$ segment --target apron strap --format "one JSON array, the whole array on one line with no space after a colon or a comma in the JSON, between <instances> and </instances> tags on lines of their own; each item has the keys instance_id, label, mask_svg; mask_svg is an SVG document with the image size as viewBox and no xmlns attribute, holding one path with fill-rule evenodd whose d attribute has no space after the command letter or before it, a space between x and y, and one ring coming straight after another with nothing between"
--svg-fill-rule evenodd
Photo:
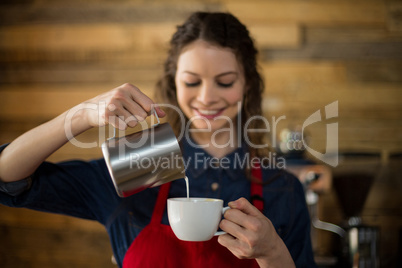
<instances>
[{"instance_id":1,"label":"apron strap","mask_svg":"<svg viewBox=\"0 0 402 268\"><path fill-rule=\"evenodd\" d=\"M251 201L254 206L262 212L264 207L263 190L263 186L262 181L263 183L262 175L262 171L260 166L257 162L255 169L254 167L251 172L253 177L258 179L258 182L252 182L250 191L251 193Z\"/></svg>"},{"instance_id":2,"label":"apron strap","mask_svg":"<svg viewBox=\"0 0 402 268\"><path fill-rule=\"evenodd\" d=\"M169 191L171 183L172 182L168 182L168 183L163 184L160 188L157 199L152 216L151 223L160 224L166 207L168 196Z\"/></svg>"}]
</instances>

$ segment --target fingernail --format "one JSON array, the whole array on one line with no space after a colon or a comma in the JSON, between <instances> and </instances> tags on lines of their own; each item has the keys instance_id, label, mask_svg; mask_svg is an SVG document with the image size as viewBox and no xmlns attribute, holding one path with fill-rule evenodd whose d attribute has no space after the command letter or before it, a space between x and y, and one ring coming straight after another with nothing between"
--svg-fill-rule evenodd
<instances>
[{"instance_id":1,"label":"fingernail","mask_svg":"<svg viewBox=\"0 0 402 268\"><path fill-rule=\"evenodd\" d=\"M162 115L160 116L164 116L165 114L165 113L161 108L157 107L158 112Z\"/></svg>"},{"instance_id":2,"label":"fingernail","mask_svg":"<svg viewBox=\"0 0 402 268\"><path fill-rule=\"evenodd\" d=\"M116 106L114 104L110 104L110 106L109 104L107 108L109 109L109 111L113 111L116 110Z\"/></svg>"}]
</instances>

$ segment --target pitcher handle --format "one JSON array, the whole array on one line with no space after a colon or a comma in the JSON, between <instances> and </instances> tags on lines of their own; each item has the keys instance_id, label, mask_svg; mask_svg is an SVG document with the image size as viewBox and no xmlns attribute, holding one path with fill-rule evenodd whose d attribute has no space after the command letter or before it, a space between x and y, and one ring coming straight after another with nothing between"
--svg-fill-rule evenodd
<instances>
[{"instance_id":1,"label":"pitcher handle","mask_svg":"<svg viewBox=\"0 0 402 268\"><path fill-rule=\"evenodd\" d=\"M154 107L153 105L152 107L151 114L153 113L157 120L157 123L154 124L150 127L154 127L159 125L160 124L160 120Z\"/></svg>"},{"instance_id":2,"label":"pitcher handle","mask_svg":"<svg viewBox=\"0 0 402 268\"><path fill-rule=\"evenodd\" d=\"M152 128L159 125L160 124L160 120L154 107L153 106L150 114L151 116L152 114L156 117L157 121L156 123L151 126ZM108 140L110 140L116 137L116 129L117 128L113 127L113 136L107 139Z\"/></svg>"}]
</instances>

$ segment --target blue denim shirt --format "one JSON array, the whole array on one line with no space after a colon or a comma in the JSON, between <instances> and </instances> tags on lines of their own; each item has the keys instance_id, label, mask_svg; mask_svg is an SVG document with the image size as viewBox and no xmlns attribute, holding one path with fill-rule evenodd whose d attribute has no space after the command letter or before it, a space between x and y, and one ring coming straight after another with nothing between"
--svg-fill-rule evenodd
<instances>
[{"instance_id":1,"label":"blue denim shirt","mask_svg":"<svg viewBox=\"0 0 402 268\"><path fill-rule=\"evenodd\" d=\"M115 257L120 267L126 251L140 232L150 221L158 192L160 187L150 188L126 198L120 198L116 192L103 159L89 161L69 161L56 164L45 162L27 180L16 183L0 184L0 203L14 207L24 207L42 211L58 213L97 221L104 225L109 235ZM297 267L315 267L310 238L310 220L305 200L303 188L299 180L287 172L269 167L263 167L262 173L265 184L263 188L264 213L272 222L276 230L288 248L295 262ZM250 181L246 176L244 170L244 160L249 157L246 146L240 147L225 157L220 163L201 148L195 148L183 140L182 149L186 168L186 172L190 182L190 196L197 197L210 197L223 199L225 204L241 197L250 198ZM185 179L179 179L172 182L169 197L186 197ZM166 211L161 223L168 224ZM0 147L1 151L8 145L4 145Z\"/></svg>"}]
</instances>

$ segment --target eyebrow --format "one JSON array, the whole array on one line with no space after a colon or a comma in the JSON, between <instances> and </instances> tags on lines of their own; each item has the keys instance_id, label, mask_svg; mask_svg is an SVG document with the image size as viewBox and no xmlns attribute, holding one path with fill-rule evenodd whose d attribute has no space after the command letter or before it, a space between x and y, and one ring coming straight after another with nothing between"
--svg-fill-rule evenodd
<instances>
[{"instance_id":1,"label":"eyebrow","mask_svg":"<svg viewBox=\"0 0 402 268\"><path fill-rule=\"evenodd\" d=\"M225 72L218 75L215 77L219 77L231 74L233 74L237 76L238 76L238 72L234 71L227 71L229 72ZM199 76L199 74L191 72L192 71L183 71L183 73L187 73L195 76Z\"/></svg>"}]
</instances>

